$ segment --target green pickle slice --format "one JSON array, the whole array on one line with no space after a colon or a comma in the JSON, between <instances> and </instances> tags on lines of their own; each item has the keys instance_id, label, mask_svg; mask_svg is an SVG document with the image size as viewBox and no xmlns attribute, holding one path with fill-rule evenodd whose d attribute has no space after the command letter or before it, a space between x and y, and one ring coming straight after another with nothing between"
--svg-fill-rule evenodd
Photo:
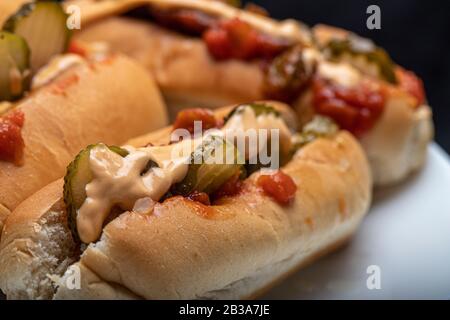
<instances>
[{"instance_id":1,"label":"green pickle slice","mask_svg":"<svg viewBox=\"0 0 450 320\"><path fill-rule=\"evenodd\" d=\"M186 176L181 182L176 184L172 189L172 194L187 195L194 191L203 192L210 194L216 191L226 182L232 177L237 174L242 174L245 170L243 164L244 162L240 156L236 147L231 143L222 137L218 136L210 136L204 140L202 144L191 155L189 168Z\"/></svg>"},{"instance_id":2,"label":"green pickle slice","mask_svg":"<svg viewBox=\"0 0 450 320\"><path fill-rule=\"evenodd\" d=\"M396 84L395 65L388 54L385 50L377 46L370 40L352 34L343 39L332 39L324 48L325 52L331 59L338 60L344 60L350 63L363 72L369 75L381 78L390 83Z\"/></svg>"},{"instance_id":3,"label":"green pickle slice","mask_svg":"<svg viewBox=\"0 0 450 320\"><path fill-rule=\"evenodd\" d=\"M244 108L248 107L252 108L256 116L257 117L261 115L267 114L271 114L271 113L277 116L277 117L281 116L279 112L276 109L269 105L258 103L254 103L252 104L246 104L240 105L236 107L225 117L224 121L225 125L233 116L243 112Z\"/></svg>"},{"instance_id":4,"label":"green pickle slice","mask_svg":"<svg viewBox=\"0 0 450 320\"><path fill-rule=\"evenodd\" d=\"M40 68L49 62L54 55L62 53L66 50L71 36L71 32L67 26L67 22L68 16L65 12L61 4L53 1L40 1L27 3L22 6L19 11L8 19L3 26L3 30L5 30L21 36L26 40L31 50L31 70L34 74Z\"/></svg>"},{"instance_id":5,"label":"green pickle slice","mask_svg":"<svg viewBox=\"0 0 450 320\"><path fill-rule=\"evenodd\" d=\"M25 40L20 36L4 31L0 31L0 101L12 101L21 97L27 88L27 76L26 74L29 67L29 62L30 50Z\"/></svg>"},{"instance_id":6,"label":"green pickle slice","mask_svg":"<svg viewBox=\"0 0 450 320\"><path fill-rule=\"evenodd\" d=\"M92 149L100 145L101 144L94 144L87 147L81 151L69 165L64 179L64 202L68 211L68 222L72 232L76 240L79 240L76 224L76 219L78 211L81 207L87 198L86 191L86 186L92 181L93 177L91 172L89 158L90 160L90 153ZM128 156L128 151L122 148L115 146L107 146L111 151L116 153L123 157Z\"/></svg>"}]
</instances>

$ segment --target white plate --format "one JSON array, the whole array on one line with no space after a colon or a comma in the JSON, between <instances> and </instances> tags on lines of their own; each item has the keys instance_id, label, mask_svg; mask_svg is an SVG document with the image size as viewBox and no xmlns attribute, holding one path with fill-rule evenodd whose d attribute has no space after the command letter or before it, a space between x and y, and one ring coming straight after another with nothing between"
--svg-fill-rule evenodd
<instances>
[{"instance_id":1,"label":"white plate","mask_svg":"<svg viewBox=\"0 0 450 320\"><path fill-rule=\"evenodd\" d=\"M266 295L265 299L441 299L450 299L450 158L440 147L434 144L430 147L428 160L425 168L400 186L376 192L372 208L352 242L341 250L319 261L289 278ZM379 270L381 289L368 290L367 279L372 275L370 283L374 285ZM375 273L367 274L367 268L373 265L380 267Z\"/></svg>"}]
</instances>

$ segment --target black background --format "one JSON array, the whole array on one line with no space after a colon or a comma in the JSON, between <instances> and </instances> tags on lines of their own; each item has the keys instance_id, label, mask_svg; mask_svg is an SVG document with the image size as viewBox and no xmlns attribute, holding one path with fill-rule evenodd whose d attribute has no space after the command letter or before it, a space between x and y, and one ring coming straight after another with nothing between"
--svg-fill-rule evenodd
<instances>
[{"instance_id":1,"label":"black background","mask_svg":"<svg viewBox=\"0 0 450 320\"><path fill-rule=\"evenodd\" d=\"M384 0L380 1L350 0L255 0L251 1L265 7L274 18L294 18L311 25L319 23L325 23L351 30L361 35L372 39L389 52L394 61L406 68L412 70L424 80L427 92L428 99L433 109L436 129L436 141L450 153L450 6L450 0ZM369 30L366 26L366 21L369 15L365 13L370 4L375 4L381 7L381 30Z\"/></svg>"}]
</instances>

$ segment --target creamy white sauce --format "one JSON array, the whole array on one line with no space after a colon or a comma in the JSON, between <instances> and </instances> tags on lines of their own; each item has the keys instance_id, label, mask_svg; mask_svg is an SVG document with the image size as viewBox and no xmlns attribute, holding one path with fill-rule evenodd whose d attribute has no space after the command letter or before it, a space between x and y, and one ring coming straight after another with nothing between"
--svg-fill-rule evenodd
<instances>
[{"instance_id":1,"label":"creamy white sauce","mask_svg":"<svg viewBox=\"0 0 450 320\"><path fill-rule=\"evenodd\" d=\"M124 147L130 152L125 158L111 151L105 144L94 147L90 152L90 168L94 178L86 187L86 200L78 211L77 220L77 227L80 238L85 244L96 241L100 236L104 222L108 216L113 206L118 206L124 210L132 210L140 200L145 199L157 201L168 191L172 185L183 180L187 173L192 152L209 136L205 136L194 139L186 139L180 142L164 146L152 146L141 148ZM210 134L225 136L230 132L246 132L246 130L273 129L279 130L280 143L282 147L289 148L291 143L291 132L281 117L272 113L260 115L257 118L252 108L243 108L230 119L221 131L217 130ZM153 161L159 166L152 168L142 175L149 161ZM257 145L262 146L267 143L267 139L263 141L258 141Z\"/></svg>"},{"instance_id":2,"label":"creamy white sauce","mask_svg":"<svg viewBox=\"0 0 450 320\"><path fill-rule=\"evenodd\" d=\"M266 137L270 137L270 130L277 130L279 134L279 142L282 150L287 151L291 145L291 133L282 117L272 113L263 114L258 116L255 113L252 108L246 107L233 115L233 117L229 119L223 129L224 132L231 142L233 137L240 139L245 142L245 146L238 147L240 152L245 155L246 160L260 153L266 146L268 142L267 138L265 139L260 139L265 136L257 135L262 130L267 130L267 135ZM251 140L253 132L254 132L257 139ZM246 148L242 151L242 147Z\"/></svg>"},{"instance_id":3,"label":"creamy white sauce","mask_svg":"<svg viewBox=\"0 0 450 320\"><path fill-rule=\"evenodd\" d=\"M361 75L359 71L350 65L345 63L335 63L323 61L318 65L318 73L323 77L337 84L347 87L353 87L357 85L361 82Z\"/></svg>"},{"instance_id":4,"label":"creamy white sauce","mask_svg":"<svg viewBox=\"0 0 450 320\"><path fill-rule=\"evenodd\" d=\"M31 88L35 89L39 88L47 84L53 80L65 71L72 67L76 65L82 64L87 62L80 56L75 54L64 54L53 57L48 64L41 68L33 78Z\"/></svg>"},{"instance_id":5,"label":"creamy white sauce","mask_svg":"<svg viewBox=\"0 0 450 320\"><path fill-rule=\"evenodd\" d=\"M317 71L320 76L333 82L339 85L346 87L353 87L357 85L361 82L362 76L359 70L353 66L349 62L354 62L354 59L347 61L342 61L338 63L328 61L323 57L319 51L310 48L306 48L303 52L303 58L307 65L317 65Z\"/></svg>"},{"instance_id":6,"label":"creamy white sauce","mask_svg":"<svg viewBox=\"0 0 450 320\"><path fill-rule=\"evenodd\" d=\"M137 149L130 147L125 148L130 152L125 158L111 151L106 145L100 145L90 150L90 168L94 178L86 187L87 198L78 212L77 219L77 227L81 240L86 243L94 242L100 236L103 224L113 206L118 205L124 210L131 210L138 199L147 198L157 201L169 190L172 185L183 180L187 173L191 153L199 144L201 140L185 140L179 143L165 146L155 146ZM158 166L141 175L149 161L154 161Z\"/></svg>"}]
</instances>

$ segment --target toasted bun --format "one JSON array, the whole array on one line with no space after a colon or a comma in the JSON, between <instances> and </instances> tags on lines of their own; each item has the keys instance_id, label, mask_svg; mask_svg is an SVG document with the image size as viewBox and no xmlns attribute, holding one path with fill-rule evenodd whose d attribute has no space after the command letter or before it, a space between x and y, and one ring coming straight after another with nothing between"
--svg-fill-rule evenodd
<instances>
[{"instance_id":1,"label":"toasted bun","mask_svg":"<svg viewBox=\"0 0 450 320\"><path fill-rule=\"evenodd\" d=\"M405 179L408 175L422 167L426 159L427 148L433 137L433 125L431 108L426 105L415 107L416 101L412 96L394 87L387 87L386 96L386 104L382 115L373 128L362 136L360 140L363 148L366 153L371 167L374 185L380 187L395 184ZM308 122L314 112L312 105L312 96L309 90L294 104L300 123Z\"/></svg>"},{"instance_id":2,"label":"toasted bun","mask_svg":"<svg viewBox=\"0 0 450 320\"><path fill-rule=\"evenodd\" d=\"M236 60L218 62L211 57L205 43L200 39L187 37L160 27L154 24L134 19L123 17L111 17L83 29L75 36L76 40L84 42L104 42L108 44L112 51L124 53L138 61L153 74L163 93L173 118L182 107L205 106L212 108L235 103L258 100L262 98L263 73L257 62L252 63Z\"/></svg>"},{"instance_id":3,"label":"toasted bun","mask_svg":"<svg viewBox=\"0 0 450 320\"><path fill-rule=\"evenodd\" d=\"M373 174L375 186L384 186L394 184L400 182L413 172L422 167L426 159L427 149L428 145L433 138L433 128L431 107L424 105L415 108L415 101L409 95L396 89L391 89L389 94L384 113L373 129L361 138L361 142L370 162Z\"/></svg>"},{"instance_id":4,"label":"toasted bun","mask_svg":"<svg viewBox=\"0 0 450 320\"><path fill-rule=\"evenodd\" d=\"M125 53L140 62L153 73L166 99L172 118L176 115L179 110L186 107L201 106L212 108L235 103L258 100L263 98L263 73L258 62L251 62L237 60L225 61L217 61L212 58L205 44L201 39L189 37L158 26L152 22L117 16L135 8L149 5L160 8L190 8L223 18L232 18L236 17L247 22L257 29L269 34L309 45L310 41L307 28L291 20L281 22L238 9L217 1L195 0L139 0L109 1L75 0L67 3L79 5L83 13L83 26L76 39L87 42L107 42L113 51Z\"/></svg>"},{"instance_id":5,"label":"toasted bun","mask_svg":"<svg viewBox=\"0 0 450 320\"><path fill-rule=\"evenodd\" d=\"M65 248L66 254L49 250L44 257L40 249L51 246L51 240L45 236L52 225L49 216L57 216L51 221L59 221L56 239L69 239L70 233L66 224L66 215L62 201L62 181L57 181L35 194L19 206L6 223L0 248L0 287L9 297L73 299L78 298L112 299L117 298L173 299L184 298L245 298L253 296L281 277L340 245L354 233L369 206L371 195L370 171L365 156L356 140L349 133L341 132L332 138L316 140L299 151L282 170L294 179L299 188L292 206L282 207L259 190L255 183L259 173L253 174L245 183L244 191L238 196L223 199L213 206L207 207L178 196L156 205L151 214L124 213L107 225L100 240L88 246L79 259L72 254L73 241L62 242L58 248ZM163 130L133 143L162 142ZM81 289L75 290L70 287L74 267L80 277ZM22 258L17 253L24 241L28 241L26 258ZM61 279L61 269L67 268L66 260L78 260ZM47 279L46 274L57 275L58 290ZM32 266L42 271L38 273L31 273ZM63 260L63 267L58 263Z\"/></svg>"},{"instance_id":6,"label":"toasted bun","mask_svg":"<svg viewBox=\"0 0 450 320\"><path fill-rule=\"evenodd\" d=\"M87 145L101 141L110 144L122 144L128 139L163 126L167 124L167 115L161 96L151 77L135 63L122 56L116 56L104 62L92 65L84 64L75 66L64 72L49 84L35 91L17 103L16 108L25 114L25 122L22 133L25 144L24 153L24 163L21 167L8 162L0 162L0 204L3 208L0 212L13 209L23 200L44 186L63 175L68 164L79 151ZM7 216L0 213L0 217ZM1 227L3 218L0 222Z\"/></svg>"},{"instance_id":7,"label":"toasted bun","mask_svg":"<svg viewBox=\"0 0 450 320\"><path fill-rule=\"evenodd\" d=\"M227 19L237 18L248 23L255 29L270 35L304 43L306 45L311 44L311 35L309 29L304 25L292 19L282 21L278 21L271 18L260 15L234 7L219 1L199 0L123 0L119 1L113 0L70 0L66 2L66 7L72 5L77 5L83 13L81 17L84 25L92 23L101 19L115 15L120 15L138 7L149 6L161 9L190 9L197 10L216 17Z\"/></svg>"}]
</instances>

